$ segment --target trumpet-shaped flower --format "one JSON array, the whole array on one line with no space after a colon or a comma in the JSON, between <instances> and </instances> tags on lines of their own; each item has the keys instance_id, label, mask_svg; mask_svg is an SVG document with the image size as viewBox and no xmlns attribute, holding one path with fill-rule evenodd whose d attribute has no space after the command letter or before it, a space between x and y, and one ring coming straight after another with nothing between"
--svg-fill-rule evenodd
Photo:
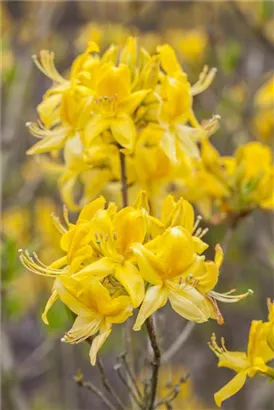
<instances>
[{"instance_id":1,"label":"trumpet-shaped flower","mask_svg":"<svg viewBox=\"0 0 274 410\"><path fill-rule=\"evenodd\" d=\"M55 282L52 296L47 305L43 317L46 322L46 313L54 301L58 298L73 312L78 315L71 329L67 332L62 340L72 344L79 343L89 338L93 337L89 354L91 364L95 366L97 353L110 334L112 329L112 324L119 323L123 323L132 313L132 308L129 297L125 295L112 296L106 287L98 280L91 279L84 281L79 281L71 276L61 275Z\"/></svg>"},{"instance_id":2,"label":"trumpet-shaped flower","mask_svg":"<svg viewBox=\"0 0 274 410\"><path fill-rule=\"evenodd\" d=\"M238 392L244 385L248 377L253 377L258 374L274 378L274 370L267 365L268 362L274 358L274 352L268 343L269 335L273 334L273 322L268 322L256 321L252 321L249 333L249 338L247 352L229 351L226 349L223 337L221 340L221 347L217 345L214 333L209 346L219 359L218 367L226 367L236 372L236 376L214 395L216 403L220 408L222 402ZM273 310L273 304L269 304L269 308Z\"/></svg>"}]
</instances>

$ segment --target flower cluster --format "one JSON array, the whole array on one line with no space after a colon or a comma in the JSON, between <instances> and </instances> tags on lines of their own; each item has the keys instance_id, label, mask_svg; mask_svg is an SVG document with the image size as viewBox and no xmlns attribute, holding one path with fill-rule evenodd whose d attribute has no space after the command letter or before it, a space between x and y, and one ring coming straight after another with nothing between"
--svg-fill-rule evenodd
<instances>
[{"instance_id":1,"label":"flower cluster","mask_svg":"<svg viewBox=\"0 0 274 410\"><path fill-rule=\"evenodd\" d=\"M251 142L238 148L233 156L221 156L208 140L203 140L201 148L201 161L189 160L188 168L188 172L185 172L183 177L178 176L175 182L178 192L182 194L199 208L199 210L204 217L212 221L219 221L228 216L244 215L259 207L263 209L274 209L274 170L271 149L265 145L258 142Z\"/></svg>"},{"instance_id":2,"label":"flower cluster","mask_svg":"<svg viewBox=\"0 0 274 410\"><path fill-rule=\"evenodd\" d=\"M214 395L217 406L221 406L222 402L238 392L244 385L248 377L251 378L258 374L270 377L270 378L274 379L274 369L268 366L267 363L274 359L274 304L268 299L268 306L269 312L268 321L264 322L256 320L252 321L249 333L249 339L247 353L237 351L233 352L226 349L223 337L221 341L221 348L217 345L215 336L213 333L210 345L209 346L219 359L218 367L226 367L237 372L236 376Z\"/></svg>"},{"instance_id":3,"label":"flower cluster","mask_svg":"<svg viewBox=\"0 0 274 410\"><path fill-rule=\"evenodd\" d=\"M183 156L200 157L197 143L211 135L217 126L216 118L199 124L193 110L193 97L202 92L210 85L215 75L215 69L209 70L205 67L197 83L191 86L186 75L178 61L174 51L168 44L158 46L156 54L152 55L138 45L137 39L129 37L124 47L120 50L112 45L100 58L98 45L91 41L85 52L76 58L72 65L69 80L58 73L54 65L54 54L45 50L40 53L40 59L34 55L34 60L39 69L53 81L53 86L47 91L38 107L39 120L27 124L31 133L41 140L28 150L28 154L38 154L51 153L51 168L45 159L43 164L59 174L59 186L64 200L71 210L78 210L110 185L120 180L120 170L119 153L126 155L126 165L129 185L154 191L149 189L151 180L171 180L174 174L173 167L180 162ZM80 204L76 203L76 196L81 198ZM77 187L79 183L83 189L80 193Z\"/></svg>"},{"instance_id":4,"label":"flower cluster","mask_svg":"<svg viewBox=\"0 0 274 410\"><path fill-rule=\"evenodd\" d=\"M112 324L125 322L132 313L134 308L139 308L134 330L139 330L148 317L169 302L174 310L186 319L200 323L212 318L222 325L223 319L216 301L235 302L247 296L250 292L240 295L234 295L232 291L221 295L214 290L218 282L219 272L223 257L221 246L217 245L214 261L207 261L202 254L208 246L202 239L206 231L198 227L199 219L195 222L193 206L182 198L176 202L172 196L168 196L163 204L161 218L156 218L150 215L146 192L141 192L133 206L128 206L120 210L111 201L106 208L106 201L102 196L85 206L80 213L77 222L73 224L69 222L66 213L63 215L68 227L63 226L55 216L55 223L62 234L60 245L65 255L48 266L44 265L35 253L32 257L22 251L20 257L24 266L34 273L55 278L52 294L43 313L43 320L47 324L47 311L59 297L67 307L78 316L71 330L66 333L64 340L70 343L78 343L99 333L93 340L90 353L91 363L95 364L97 351L111 332Z\"/></svg>"}]
</instances>

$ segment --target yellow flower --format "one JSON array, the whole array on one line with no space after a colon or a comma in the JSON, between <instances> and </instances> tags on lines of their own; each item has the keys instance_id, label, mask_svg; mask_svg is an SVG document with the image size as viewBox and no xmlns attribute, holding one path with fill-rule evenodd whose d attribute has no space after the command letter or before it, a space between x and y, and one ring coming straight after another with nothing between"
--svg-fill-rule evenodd
<instances>
[{"instance_id":1,"label":"yellow flower","mask_svg":"<svg viewBox=\"0 0 274 410\"><path fill-rule=\"evenodd\" d=\"M150 316L157 310L164 306L169 300L173 309L179 314L189 320L200 322L206 321L210 315L210 310L203 296L191 285L182 280L186 272L189 273L198 256L196 255L197 247L188 231L181 227L173 227L165 231L164 234L144 246L140 244L133 245L132 248L137 257L140 272L144 279L152 285L147 291L134 326L134 330L139 330L146 319Z\"/></svg>"},{"instance_id":2,"label":"yellow flower","mask_svg":"<svg viewBox=\"0 0 274 410\"><path fill-rule=\"evenodd\" d=\"M132 313L132 309L129 297L124 295L118 296L111 296L108 290L99 280L89 279L84 281L76 279L70 276L62 275L55 281L53 293L55 299L60 298L63 303L73 312L78 315L71 329L67 332L62 340L71 344L79 343L94 335L91 346L90 353L90 363L95 366L97 353L110 334L112 329L112 324L117 323L123 323Z\"/></svg>"},{"instance_id":3,"label":"yellow flower","mask_svg":"<svg viewBox=\"0 0 274 410\"><path fill-rule=\"evenodd\" d=\"M182 57L185 62L192 63L196 63L203 59L207 45L208 41L206 33L202 30L197 29L193 30L180 30L169 30L167 33L167 37L169 42L177 51Z\"/></svg>"},{"instance_id":4,"label":"yellow flower","mask_svg":"<svg viewBox=\"0 0 274 410\"><path fill-rule=\"evenodd\" d=\"M223 258L221 246L216 246L215 261L205 261L205 257L201 255L209 246L200 239L208 231L198 227L199 219L194 224L194 212L192 206L182 198L176 203L171 195L164 202L162 213L162 221L149 217L148 232L156 237L144 245L137 243L130 247L136 255L140 273L147 282L152 285L147 290L144 301L141 307L133 330L139 330L146 319L169 301L173 309L179 314L189 320L200 322L207 321L209 317L216 319L222 325L223 319L218 307L216 300L229 303L236 302L247 296L250 292L240 295L232 295L232 292L221 294L213 290L218 282L219 271Z\"/></svg>"},{"instance_id":5,"label":"yellow flower","mask_svg":"<svg viewBox=\"0 0 274 410\"><path fill-rule=\"evenodd\" d=\"M252 142L240 148L236 151L236 182L236 184L240 178L241 190L241 195L246 204L247 207L256 205L264 209L274 209L274 168L272 164L272 156L271 149L258 142Z\"/></svg>"},{"instance_id":6,"label":"yellow flower","mask_svg":"<svg viewBox=\"0 0 274 410\"><path fill-rule=\"evenodd\" d=\"M258 142L251 142L245 145L241 146L235 151L234 156L226 157L221 156L208 140L204 140L201 145L201 161L192 160L192 171L184 177L179 174L180 168L177 172L178 177L174 182L178 188L178 193L183 194L187 199L196 204L203 216L213 222L224 218L230 215L232 218L238 215L244 215L259 207L263 209L273 209L274 205L274 168L272 164L272 154L270 148ZM199 191L195 188L199 186Z\"/></svg>"},{"instance_id":7,"label":"yellow flower","mask_svg":"<svg viewBox=\"0 0 274 410\"><path fill-rule=\"evenodd\" d=\"M144 282L138 271L134 263L131 247L134 243L143 243L145 238L146 230L145 219L142 212L129 206L116 213L112 220L108 211L102 211L98 218L93 220L91 226L91 230L93 234L93 246L96 252L100 253L101 258L80 270L76 276L80 278L84 277L95 276L101 278L111 275L122 284L130 296L134 307L138 307L144 298Z\"/></svg>"},{"instance_id":8,"label":"yellow flower","mask_svg":"<svg viewBox=\"0 0 274 410\"><path fill-rule=\"evenodd\" d=\"M55 277L65 274L73 275L73 277L83 280L92 277L103 279L111 276L125 288L131 298L133 307L139 306L144 297L144 282L138 271L134 263L134 256L130 246L136 242L143 243L146 233L146 228L145 219L141 211L129 206L117 212L116 207L113 203L109 204L108 209L104 210L105 199L101 197L93 201L82 209L76 224L72 224L67 221L69 230L67 230L56 221L60 230L63 234L60 244L61 248L67 255L55 261L48 267L42 264L36 255L34 255L37 262L22 253L20 257L23 263L27 268L35 273Z\"/></svg>"},{"instance_id":9,"label":"yellow flower","mask_svg":"<svg viewBox=\"0 0 274 410\"><path fill-rule=\"evenodd\" d=\"M268 343L268 338L271 331L273 334L273 322L268 322L256 321L252 321L249 333L249 338L247 352L229 351L225 347L223 337L221 340L221 348L217 345L215 336L213 333L210 345L209 346L219 359L218 367L226 367L237 372L236 376L214 395L216 403L220 408L222 402L238 392L242 388L246 381L247 377L253 377L257 374L260 374L274 378L274 370L265 364L274 358L274 351L270 347Z\"/></svg>"},{"instance_id":10,"label":"yellow flower","mask_svg":"<svg viewBox=\"0 0 274 410\"><path fill-rule=\"evenodd\" d=\"M84 135L85 142L89 145L99 134L108 129L110 129L114 138L121 147L125 148L128 152L132 152L135 144L136 134L135 126L131 116L148 91L137 91L131 94L130 73L128 66L120 64L117 68L109 64L102 68L101 75L99 77L95 86L95 92L91 102L88 106L88 109L93 111L94 114L88 122L85 128Z\"/></svg>"}]
</instances>

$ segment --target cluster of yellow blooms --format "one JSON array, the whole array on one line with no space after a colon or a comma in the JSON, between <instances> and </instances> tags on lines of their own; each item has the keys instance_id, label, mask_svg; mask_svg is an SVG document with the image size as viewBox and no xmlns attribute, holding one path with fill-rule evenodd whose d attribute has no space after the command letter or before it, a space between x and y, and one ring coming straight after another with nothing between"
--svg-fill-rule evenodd
<instances>
[{"instance_id":1,"label":"cluster of yellow blooms","mask_svg":"<svg viewBox=\"0 0 274 410\"><path fill-rule=\"evenodd\" d=\"M92 22L82 28L75 42L76 47L81 53L85 48L88 40L94 41L103 49L107 48L109 44L113 43L123 45L132 32L133 33L140 38L141 44L151 53L155 52L157 45L166 42L172 46L185 63L192 64L197 64L197 62L201 62L205 55L208 43L208 36L206 32L202 27L193 29L173 28L162 32L156 31L141 31L134 27L129 28L118 24L100 24Z\"/></svg>"},{"instance_id":2,"label":"cluster of yellow blooms","mask_svg":"<svg viewBox=\"0 0 274 410\"><path fill-rule=\"evenodd\" d=\"M39 69L53 81L53 86L47 91L38 107L39 120L27 124L31 133L41 140L28 150L28 154L50 154L50 160L43 158L41 163L46 169L59 175L59 186L63 199L71 210L80 210L77 222L70 223L66 207L64 214L65 225L55 216L55 224L61 235L60 247L65 255L46 266L35 253L31 256L26 252L20 251L20 258L25 267L36 274L54 278L53 289L42 316L47 324L47 312L56 300L60 299L76 316L74 324L62 340L75 344L91 338L90 361L94 366L98 351L112 331L112 325L123 323L138 309L133 330L138 331L150 316L169 302L174 311L186 319L199 323L214 319L221 325L224 321L217 302L237 302L252 292L236 295L232 291L222 294L215 291L223 258L222 248L216 245L214 261L206 260L203 254L208 246L202 239L207 230L199 227L199 218L195 221L194 210L189 201L195 204L206 218L212 221L231 215L244 215L257 207L268 209L274 207L273 186L273 169L270 149L255 141L238 148L234 156L222 157L207 139L218 127L217 117L199 123L193 111L193 97L202 92L212 83L216 70L205 67L196 83L191 85L172 48L166 44L157 47L154 55L139 46L137 39L130 37L122 49L112 45L100 57L98 45L92 40L85 51L73 62L69 80L60 75L54 65L54 54L44 50L34 60ZM239 356L235 369L244 369L236 378L242 386L247 375L254 374L253 364ZM106 199L116 197L122 186L128 193L129 201L115 203ZM212 347L220 357L234 355L217 347L213 338ZM226 391L216 398L217 403L230 396Z\"/></svg>"},{"instance_id":3,"label":"cluster of yellow blooms","mask_svg":"<svg viewBox=\"0 0 274 410\"><path fill-rule=\"evenodd\" d=\"M215 69L209 70L205 67L197 83L191 86L176 57L174 50L168 45L158 46L156 55L150 56L143 48L139 49L137 40L130 37L119 54L118 47L112 46L99 58L99 47L93 42L89 43L88 49L73 62L69 81L65 79L56 71L53 63L54 55L47 51L40 52L40 62L37 57L33 58L41 71L54 81L54 85L46 93L42 102L38 105L39 120L28 124L31 133L41 140L28 151L29 155L50 152L55 160L55 170L60 173L59 184L63 198L71 210L80 209L75 200L75 195L81 196L80 207L87 203L108 186L120 180L119 150L126 156L126 164L128 185L145 189L151 194L157 182L172 178L174 169L185 155L199 156L197 143L211 134L216 129L216 118L199 124L193 112L193 97L206 89L214 78ZM82 184L82 195L75 189L78 182ZM64 157L64 164L57 159Z\"/></svg>"},{"instance_id":4,"label":"cluster of yellow blooms","mask_svg":"<svg viewBox=\"0 0 274 410\"><path fill-rule=\"evenodd\" d=\"M52 294L43 313L43 320L47 324L47 312L54 302L59 298L78 316L71 330L65 334L64 340L71 343L78 343L99 332L93 341L90 353L91 364L95 363L98 350L111 332L112 324L125 322L132 314L133 308L140 308L133 330L139 330L147 318L169 301L173 309L184 318L200 323L212 318L222 324L223 320L216 301L235 302L247 296L250 292L240 295L234 295L229 292L221 295L215 291L223 256L221 247L217 244L214 261L206 261L202 254L208 246L201 238L205 232L198 225L199 220L194 224L194 211L190 203L182 199L176 202L172 196L168 196L163 205L161 220L150 215L146 194L142 191L133 206L128 206L118 211L116 206L112 201L105 209L105 199L101 196L83 208L76 223L70 223L65 213L66 228L55 218L56 225L62 234L60 245L65 255L48 266L44 265L35 253L32 257L22 251L20 257L26 268L35 273L55 278Z\"/></svg>"},{"instance_id":5,"label":"cluster of yellow blooms","mask_svg":"<svg viewBox=\"0 0 274 410\"><path fill-rule=\"evenodd\" d=\"M251 142L238 148L233 156L221 156L208 140L203 140L201 146L201 160L191 160L190 158L183 177L178 177L174 182L177 191L197 206L203 217L214 222L219 222L228 215L232 216L243 215L247 214L257 207L264 209L274 209L274 168L272 162L272 153L269 147L258 142Z\"/></svg>"},{"instance_id":6,"label":"cluster of yellow blooms","mask_svg":"<svg viewBox=\"0 0 274 410\"><path fill-rule=\"evenodd\" d=\"M268 299L268 304L269 314L267 322L258 321L256 320L252 321L249 333L249 339L247 353L237 351L233 352L227 350L224 344L224 339L221 340L221 348L217 345L215 336L213 333L211 342L209 345L212 351L216 354L219 359L218 367L226 367L237 372L236 376L219 391L215 395L216 405L221 406L222 402L238 392L244 385L248 377L253 377L258 374L274 379L274 369L266 364L270 361L274 359L274 304Z\"/></svg>"}]
</instances>

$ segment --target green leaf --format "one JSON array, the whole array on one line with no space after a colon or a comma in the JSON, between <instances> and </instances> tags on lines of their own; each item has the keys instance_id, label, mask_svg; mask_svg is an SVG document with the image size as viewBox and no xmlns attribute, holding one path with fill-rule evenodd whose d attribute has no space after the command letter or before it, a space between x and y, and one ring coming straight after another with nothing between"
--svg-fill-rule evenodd
<instances>
[{"instance_id":1,"label":"green leaf","mask_svg":"<svg viewBox=\"0 0 274 410\"><path fill-rule=\"evenodd\" d=\"M68 314L68 310L64 304L59 300L57 300L49 311L48 316L49 326L45 326L46 328L49 332L53 332L62 330L66 330L66 328L72 323L71 319Z\"/></svg>"}]
</instances>

